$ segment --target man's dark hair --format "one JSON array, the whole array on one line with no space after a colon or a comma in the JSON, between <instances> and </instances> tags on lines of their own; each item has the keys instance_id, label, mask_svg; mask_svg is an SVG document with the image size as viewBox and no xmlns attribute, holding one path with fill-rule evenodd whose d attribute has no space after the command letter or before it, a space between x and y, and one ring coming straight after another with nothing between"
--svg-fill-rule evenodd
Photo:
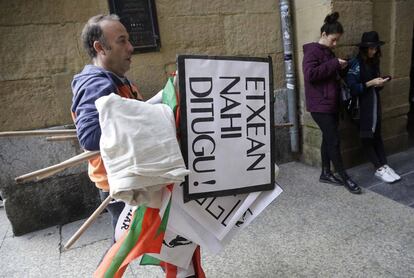
<instances>
[{"instance_id":1,"label":"man's dark hair","mask_svg":"<svg viewBox=\"0 0 414 278\"><path fill-rule=\"evenodd\" d=\"M81 36L82 42L85 49L88 54L92 59L96 57L97 53L94 48L93 45L95 41L99 41L105 48L109 49L108 45L103 34L103 31L100 25L101 22L107 20L114 21L118 21L120 20L118 16L114 14L106 15L97 15L90 18L84 27L82 31Z\"/></svg>"}]
</instances>

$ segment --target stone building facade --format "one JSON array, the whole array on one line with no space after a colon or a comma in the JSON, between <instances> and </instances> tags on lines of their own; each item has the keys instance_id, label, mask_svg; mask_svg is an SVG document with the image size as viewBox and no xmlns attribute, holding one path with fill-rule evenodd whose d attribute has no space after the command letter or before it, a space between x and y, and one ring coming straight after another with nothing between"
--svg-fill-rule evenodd
<instances>
[{"instance_id":1,"label":"stone building facade","mask_svg":"<svg viewBox=\"0 0 414 278\"><path fill-rule=\"evenodd\" d=\"M2 54L0 58L0 131L35 129L71 123L70 112L71 96L70 83L73 76L89 61L82 48L79 37L81 29L89 17L96 14L109 12L108 2L104 0L52 0L18 0L14 1L0 1L0 50ZM129 77L138 84L145 97L150 97L162 87L168 74L175 69L176 54L235 55L273 57L275 89L285 87L282 41L280 27L279 1L275 0L174 0L155 0L161 40L160 51L134 55ZM383 72L393 76L394 80L383 93L384 111L384 136L387 149L394 151L400 150L407 146L406 117L409 108L408 100L413 28L414 0L291 0L296 52L295 56L298 85L298 108L302 139L300 156L303 161L312 164L319 164L319 147L321 136L315 124L304 110L303 99L303 77L301 72L302 44L317 40L320 27L326 14L334 10L340 12L340 18L346 31L337 50L338 56L347 56L354 51L353 44L358 42L363 31L375 29L386 42L383 53ZM353 131L352 126L342 123L343 139L343 150L349 164L359 160L353 156L359 152L357 136L349 136ZM287 129L279 129L277 133L277 160L281 162L296 158L289 150L289 135ZM286 122L286 96L281 93L276 97L277 122Z\"/></svg>"},{"instance_id":2,"label":"stone building facade","mask_svg":"<svg viewBox=\"0 0 414 278\"><path fill-rule=\"evenodd\" d=\"M318 31L326 14L332 11L338 11L340 15L340 22L344 25L345 32L340 41L339 45L335 51L338 57L349 58L356 54L357 49L354 45L360 42L361 34L365 31L377 30L381 39L387 43L382 48L381 69L383 74L393 76L393 81L381 92L382 98L382 131L385 146L388 154L406 149L410 144L407 132L407 114L410 109L409 97L410 85L410 68L412 64L413 35L414 23L414 0L361 0L357 1L341 0L330 1L310 0L299 0L294 2L295 18L294 24L296 37L297 57L298 70L303 57L303 51L301 47L304 43L317 40L319 35ZM299 69L299 88L302 131L302 160L309 164L316 165L320 163L320 150L321 134L316 124L304 107L304 94L303 75ZM341 146L345 164L349 166L362 162L365 158L362 152L355 127L346 121L341 121Z\"/></svg>"}]
</instances>

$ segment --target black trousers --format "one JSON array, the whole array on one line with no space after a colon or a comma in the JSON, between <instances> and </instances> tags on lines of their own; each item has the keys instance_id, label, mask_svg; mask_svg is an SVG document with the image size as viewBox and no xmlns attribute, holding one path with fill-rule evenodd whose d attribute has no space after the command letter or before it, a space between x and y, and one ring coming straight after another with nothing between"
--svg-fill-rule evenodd
<instances>
[{"instance_id":1,"label":"black trousers","mask_svg":"<svg viewBox=\"0 0 414 278\"><path fill-rule=\"evenodd\" d=\"M376 129L374 133L372 138L361 138L362 146L366 155L370 161L374 166L377 169L386 164L387 164L387 160L384 148L384 146L381 134L381 124L380 119L377 124Z\"/></svg>"},{"instance_id":2,"label":"black trousers","mask_svg":"<svg viewBox=\"0 0 414 278\"><path fill-rule=\"evenodd\" d=\"M342 177L348 177L344 169L343 164L342 157L340 151L340 140L338 128L339 119L337 114L324 113L312 112L311 115L314 120L322 131L321 155L322 167L329 170L331 161L336 170L340 175Z\"/></svg>"}]
</instances>

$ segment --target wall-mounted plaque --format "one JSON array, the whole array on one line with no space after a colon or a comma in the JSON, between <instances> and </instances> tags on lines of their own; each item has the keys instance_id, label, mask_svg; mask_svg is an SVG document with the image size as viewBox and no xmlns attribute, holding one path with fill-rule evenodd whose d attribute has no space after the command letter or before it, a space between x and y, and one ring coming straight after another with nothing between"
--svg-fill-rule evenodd
<instances>
[{"instance_id":1,"label":"wall-mounted plaque","mask_svg":"<svg viewBox=\"0 0 414 278\"><path fill-rule=\"evenodd\" d=\"M157 20L155 3L154 0L108 0L111 14L117 14L129 33L131 43L134 48L134 52L140 52L157 51L160 47L160 39Z\"/></svg>"}]
</instances>

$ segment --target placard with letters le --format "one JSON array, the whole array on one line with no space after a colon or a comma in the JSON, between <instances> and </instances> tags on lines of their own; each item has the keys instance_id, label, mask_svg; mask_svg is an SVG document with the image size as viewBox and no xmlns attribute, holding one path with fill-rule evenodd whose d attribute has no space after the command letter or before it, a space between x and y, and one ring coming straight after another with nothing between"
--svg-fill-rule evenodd
<instances>
[{"instance_id":1,"label":"placard with letters le","mask_svg":"<svg viewBox=\"0 0 414 278\"><path fill-rule=\"evenodd\" d=\"M187 55L179 55L178 60L178 66L181 118L180 124L181 136L181 147L186 164L191 173L187 176L184 186L184 200L187 201L200 198L222 196L259 191L270 190L274 188L274 104L272 63L271 58L231 57Z\"/></svg>"}]
</instances>

